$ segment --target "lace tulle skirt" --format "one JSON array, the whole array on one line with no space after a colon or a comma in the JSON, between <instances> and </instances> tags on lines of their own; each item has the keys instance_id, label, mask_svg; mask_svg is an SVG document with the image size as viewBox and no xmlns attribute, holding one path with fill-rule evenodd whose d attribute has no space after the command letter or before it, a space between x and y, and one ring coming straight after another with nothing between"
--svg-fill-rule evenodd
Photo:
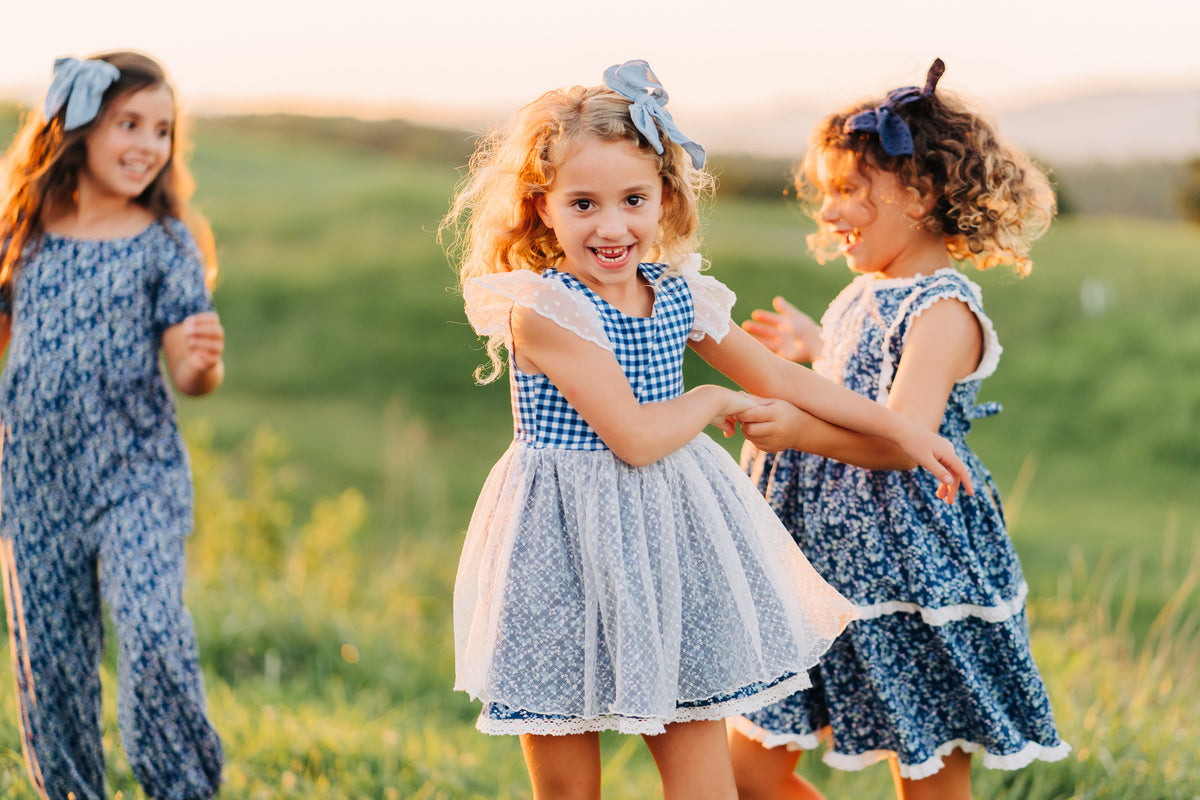
<instances>
[{"instance_id":1,"label":"lace tulle skirt","mask_svg":"<svg viewBox=\"0 0 1200 800\"><path fill-rule=\"evenodd\" d=\"M573 733L605 729L654 734L670 722L719 718L758 708L809 685L806 672L856 614L854 607L815 572L753 485L724 450L703 434L652 466L632 467L606 451L535 449L515 442L490 472L471 521L455 584L456 687L485 703L478 727L488 733Z\"/></svg>"}]
</instances>

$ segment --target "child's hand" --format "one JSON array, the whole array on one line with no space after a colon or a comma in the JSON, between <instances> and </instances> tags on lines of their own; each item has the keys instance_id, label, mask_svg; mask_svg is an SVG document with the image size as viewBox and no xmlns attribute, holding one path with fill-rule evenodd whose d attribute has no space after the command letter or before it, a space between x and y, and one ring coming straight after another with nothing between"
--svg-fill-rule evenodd
<instances>
[{"instance_id":1,"label":"child's hand","mask_svg":"<svg viewBox=\"0 0 1200 800\"><path fill-rule=\"evenodd\" d=\"M169 373L174 384L184 395L199 396L211 392L223 381L224 367L222 359L224 344L224 331L216 312L201 312L188 317L163 331L163 347Z\"/></svg>"},{"instance_id":2,"label":"child's hand","mask_svg":"<svg viewBox=\"0 0 1200 800\"><path fill-rule=\"evenodd\" d=\"M954 503L960 483L968 494L975 494L969 470L958 456L952 443L940 436L919 426L915 426L915 433L911 442L907 440L900 446L918 465L930 471L941 482L936 495L947 503Z\"/></svg>"},{"instance_id":3,"label":"child's hand","mask_svg":"<svg viewBox=\"0 0 1200 800\"><path fill-rule=\"evenodd\" d=\"M188 317L182 322L185 347L185 357L190 367L198 372L206 371L221 363L224 341L224 331L216 312L201 312Z\"/></svg>"},{"instance_id":4,"label":"child's hand","mask_svg":"<svg viewBox=\"0 0 1200 800\"><path fill-rule=\"evenodd\" d=\"M763 452L776 452L793 448L800 437L801 431L807 420L813 419L810 415L786 401L775 399L765 399L738 416L737 421L741 423L744 437Z\"/></svg>"},{"instance_id":5,"label":"child's hand","mask_svg":"<svg viewBox=\"0 0 1200 800\"><path fill-rule=\"evenodd\" d=\"M725 394L723 409L709 422L721 430L726 438L730 438L735 434L739 415L746 411L755 407L760 401L757 397L721 387L713 387L720 390Z\"/></svg>"},{"instance_id":6,"label":"child's hand","mask_svg":"<svg viewBox=\"0 0 1200 800\"><path fill-rule=\"evenodd\" d=\"M775 297L773 301L775 312L756 310L752 312L751 319L743 322L741 327L774 353L788 360L799 363L812 362L821 356L821 327L808 316L795 307L782 297Z\"/></svg>"}]
</instances>

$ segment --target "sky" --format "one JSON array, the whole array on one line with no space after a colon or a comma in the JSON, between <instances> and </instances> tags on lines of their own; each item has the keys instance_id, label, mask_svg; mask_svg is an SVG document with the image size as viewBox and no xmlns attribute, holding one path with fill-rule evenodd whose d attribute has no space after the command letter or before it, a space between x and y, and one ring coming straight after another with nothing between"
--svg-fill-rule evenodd
<instances>
[{"instance_id":1,"label":"sky","mask_svg":"<svg viewBox=\"0 0 1200 800\"><path fill-rule=\"evenodd\" d=\"M0 95L34 102L48 83L54 57L121 48L139 49L157 57L172 75L185 106L194 110L319 109L383 116L411 111L421 116L453 118L479 106L505 116L543 92L563 85L600 83L604 67L637 57L648 60L670 93L673 109L718 114L785 101L810 103L822 109L920 81L935 55L948 64L942 84L998 109L1104 88L1170 87L1200 84L1200 49L1195 44L1200 8L1193 0L1143 0L1112 6L1063 0L916 2L872 0L820 4L803 0L606 0L603 4L581 0L221 0L0 0Z\"/></svg>"}]
</instances>

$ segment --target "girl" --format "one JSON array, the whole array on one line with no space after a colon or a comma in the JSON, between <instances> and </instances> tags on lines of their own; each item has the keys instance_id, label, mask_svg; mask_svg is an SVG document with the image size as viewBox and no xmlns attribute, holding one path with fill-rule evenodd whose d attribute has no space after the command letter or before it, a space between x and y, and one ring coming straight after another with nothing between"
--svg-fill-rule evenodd
<instances>
[{"instance_id":1,"label":"girl","mask_svg":"<svg viewBox=\"0 0 1200 800\"><path fill-rule=\"evenodd\" d=\"M839 251L858 277L830 304L814 342L811 321L780 300L777 315L759 313L749 327L780 352L811 353L817 372L944 434L964 454L979 492L952 507L935 501L938 484L906 468L908 459L889 442L832 426L785 403L768 402L740 415L746 437L763 452L792 448L773 457L746 446L751 475L821 574L860 607L861 615L821 658L810 688L734 723L731 745L741 798L795 798L820 796L793 773L798 753L831 731L833 747L824 760L836 768L853 769L890 757L898 798L967 798L971 753L982 749L984 766L1014 770L1036 759L1060 759L1069 751L1056 732L1045 688L1030 653L1024 604L1027 588L1006 529L993 479L964 442L972 421L999 409L974 405L981 380L995 370L1001 350L975 284L953 268L952 260L970 260L980 269L1007 261L1026 275L1030 242L1043 232L1055 210L1046 177L1023 156L999 142L989 122L934 88L944 68L938 59L930 70L925 88L896 89L883 99L833 114L820 124L797 179L798 188L819 196L818 231L809 241L820 257Z\"/></svg>"},{"instance_id":2,"label":"girl","mask_svg":"<svg viewBox=\"0 0 1200 800\"><path fill-rule=\"evenodd\" d=\"M191 182L184 164L173 91L160 64L136 52L113 52L84 60L58 59L41 115L30 115L8 155L9 173L0 226L0 344L11 347L0 387L0 418L4 421L0 548L25 754L31 778L42 797L98 800L105 797L99 666L103 645L101 598L109 604L119 646L118 717L130 765L150 798L208 798L218 790L223 750L206 712L192 623L183 605L184 541L191 528L192 496L187 455L174 422L174 404L159 369L160 349L174 385L187 395L204 395L223 380L223 332L208 295L216 268L208 226L187 208Z\"/></svg>"},{"instance_id":3,"label":"girl","mask_svg":"<svg viewBox=\"0 0 1200 800\"><path fill-rule=\"evenodd\" d=\"M726 418L754 406L753 399L713 384L682 392L682 359L687 344L749 390L795 402L834 422L898 442L917 464L936 471L952 500L961 466L945 439L772 354L729 321L733 295L687 257L698 227L697 194L707 183L703 149L682 135L665 109L667 95L643 60L608 69L605 86L549 92L522 110L511 125L484 142L442 227L465 223L458 255L468 318L488 342L495 378L502 344L509 354L516 440L488 476L469 528L455 587L456 687L485 702L477 727L483 732L520 734L536 798L599 797L599 730L643 733L658 765L667 799L735 796L722 718L787 695L808 683L805 672L854 614L852 607L818 577L730 457L701 431L711 420L733 433Z\"/></svg>"}]
</instances>

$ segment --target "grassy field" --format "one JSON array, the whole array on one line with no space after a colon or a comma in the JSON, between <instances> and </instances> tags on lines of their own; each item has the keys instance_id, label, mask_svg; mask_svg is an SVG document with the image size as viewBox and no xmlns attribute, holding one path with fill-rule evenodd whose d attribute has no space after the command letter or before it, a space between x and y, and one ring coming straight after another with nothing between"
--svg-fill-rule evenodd
<instances>
[{"instance_id":1,"label":"grassy field","mask_svg":"<svg viewBox=\"0 0 1200 800\"><path fill-rule=\"evenodd\" d=\"M516 741L475 733L473 705L451 691L450 590L463 530L482 479L511 436L507 386L475 387L470 374L484 357L464 318L453 275L433 236L457 173L437 158L286 135L275 125L202 124L194 159L200 206L216 227L223 270L216 298L228 333L227 383L215 396L179 405L197 472L198 530L191 543L189 601L197 626L213 712L229 753L224 798L527 798L528 786ZM978 276L1006 353L980 399L1002 401L1006 413L979 424L971 439L1005 492L1012 532L1032 587L1033 639L1072 758L1010 774L979 771L978 796L1017 798L1192 798L1200 792L1197 602L1200 519L1200 283L1195 278L1200 232L1177 223L1083 216L1063 219L1035 249L1035 272L1021 281L1004 272ZM788 203L720 197L707 214L706 252L715 274L739 293L738 319L779 292L816 315L849 277L843 266L817 266L804 253L804 217ZM606 797L654 797L654 768L639 740L609 737L604 740ZM0 796L32 798L23 772L7 667L0 680ZM808 756L801 767L833 798L890 797L885 766L854 774L832 773ZM140 798L121 753L110 698L108 742L114 791ZM688 362L689 384L716 379L702 363Z\"/></svg>"}]
</instances>

